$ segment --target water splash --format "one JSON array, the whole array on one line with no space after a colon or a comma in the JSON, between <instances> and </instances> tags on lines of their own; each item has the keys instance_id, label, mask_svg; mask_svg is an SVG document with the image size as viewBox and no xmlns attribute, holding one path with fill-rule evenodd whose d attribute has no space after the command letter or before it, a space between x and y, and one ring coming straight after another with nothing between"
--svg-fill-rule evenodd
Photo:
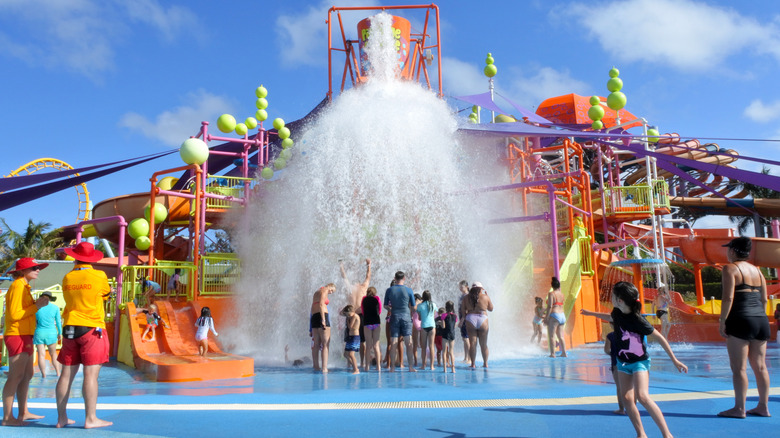
<instances>
[{"instance_id":1,"label":"water splash","mask_svg":"<svg viewBox=\"0 0 780 438\"><path fill-rule=\"evenodd\" d=\"M446 103L418 84L396 79L398 64L390 33L390 15L382 13L372 19L372 34L365 48L371 65L369 81L340 95L313 123L298 134L297 150L282 178L262 185L260 200L248 208L237 247L242 260L242 281L239 287L238 329L226 333L239 352L254 356L259 363L277 363L282 360L285 344L291 347L290 359L310 355L308 332L309 310L314 292L318 287L334 281L339 287L328 306L332 324L331 353L338 356L343 333L337 329L337 311L347 303L348 292L339 274L338 259L344 259L351 281L361 282L365 273L364 258L371 257L374 270L372 282L382 296L397 269L407 272L407 284L419 293L428 288L441 308L447 300L458 301L457 281L466 278L496 285L492 296L500 295L500 284L519 253L522 239L507 239L502 233L519 232L511 226L498 229L485 224L486 218L509 205L504 195L491 195L493 200L451 195L457 190L506 182L506 170L500 162L502 145L491 142L464 145L455 138L457 123ZM511 315L520 310L503 309Z\"/></svg>"}]
</instances>

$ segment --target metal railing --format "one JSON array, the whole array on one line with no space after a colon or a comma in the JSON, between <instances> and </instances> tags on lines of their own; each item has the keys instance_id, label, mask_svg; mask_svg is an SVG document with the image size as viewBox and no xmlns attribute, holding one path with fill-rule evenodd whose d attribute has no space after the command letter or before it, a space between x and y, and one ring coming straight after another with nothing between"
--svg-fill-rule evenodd
<instances>
[{"instance_id":1,"label":"metal railing","mask_svg":"<svg viewBox=\"0 0 780 438\"><path fill-rule=\"evenodd\" d=\"M239 281L241 273L241 261L236 254L230 253L213 253L202 256L200 296L219 296L232 295L235 291L235 286Z\"/></svg>"},{"instance_id":2,"label":"metal railing","mask_svg":"<svg viewBox=\"0 0 780 438\"><path fill-rule=\"evenodd\" d=\"M255 179L250 178L223 176L208 175L206 182L206 187L205 192L209 194L225 196L236 199L245 199L245 188L251 190L257 182ZM229 199L225 199L207 198L206 204L206 208L213 208L226 209L242 206L239 203L233 202Z\"/></svg>"}]
</instances>

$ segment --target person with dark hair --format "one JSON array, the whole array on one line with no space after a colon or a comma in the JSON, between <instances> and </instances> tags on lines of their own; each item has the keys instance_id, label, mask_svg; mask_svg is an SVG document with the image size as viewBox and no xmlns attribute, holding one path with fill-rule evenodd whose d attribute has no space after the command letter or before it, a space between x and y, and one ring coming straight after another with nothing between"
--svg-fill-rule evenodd
<instances>
[{"instance_id":1,"label":"person with dark hair","mask_svg":"<svg viewBox=\"0 0 780 438\"><path fill-rule=\"evenodd\" d=\"M372 354L376 363L377 371L381 370L380 334L382 305L375 287L372 286L367 289L366 295L361 302L361 308L363 316L364 326L363 330L366 341L366 350L364 370L369 372Z\"/></svg>"},{"instance_id":2,"label":"person with dark hair","mask_svg":"<svg viewBox=\"0 0 780 438\"><path fill-rule=\"evenodd\" d=\"M196 330L195 339L198 344L199 355L205 357L208 351L208 334L210 330L217 338L219 335L215 328L214 321L209 307L206 306L202 307L200 317L195 321Z\"/></svg>"},{"instance_id":3,"label":"person with dark hair","mask_svg":"<svg viewBox=\"0 0 780 438\"><path fill-rule=\"evenodd\" d=\"M667 338L671 327L671 323L669 317L669 307L671 303L671 298L669 295L668 288L664 285L660 285L657 289L657 293L656 298L653 303L653 308L657 318L661 321L661 332L664 337Z\"/></svg>"},{"instance_id":4,"label":"person with dark hair","mask_svg":"<svg viewBox=\"0 0 780 438\"><path fill-rule=\"evenodd\" d=\"M310 311L310 332L313 339L312 348L312 358L314 370L320 370L324 373L328 373L328 359L331 328L328 311L329 297L327 297L335 291L335 286L332 282L315 291Z\"/></svg>"},{"instance_id":5,"label":"person with dark hair","mask_svg":"<svg viewBox=\"0 0 780 438\"><path fill-rule=\"evenodd\" d=\"M31 293L30 281L38 278L39 271L47 267L49 263L37 263L31 258L26 257L18 259L14 270L10 272L14 280L8 290L5 299L5 319L3 340L6 346L8 358L8 373L2 392L3 413L2 426L22 426L27 424L24 420L44 418L29 412L27 404L29 385L34 373L34 359L33 340L36 327L36 313L44 304L44 300L34 300ZM15 396L18 404L18 415L14 418L13 411L13 405Z\"/></svg>"},{"instance_id":6,"label":"person with dark hair","mask_svg":"<svg viewBox=\"0 0 780 438\"><path fill-rule=\"evenodd\" d=\"M391 317L389 322L390 328L390 359L389 372L395 372L395 357L397 353L396 349L399 336L403 337L407 351L408 372L417 372L413 365L413 350L411 337L412 333L412 325L411 312L416 310L416 305L414 295L412 289L404 285L405 279L405 273L399 270L395 275L395 284L386 290L383 304L386 306L391 306Z\"/></svg>"},{"instance_id":7,"label":"person with dark hair","mask_svg":"<svg viewBox=\"0 0 780 438\"><path fill-rule=\"evenodd\" d=\"M488 369L488 364L489 350L487 344L489 330L488 311L493 311L493 304L486 291L479 282L475 282L472 286L467 297L463 301L463 306L462 310L465 315L465 324L469 334L470 344L469 357L470 367L475 369L476 351L477 344L479 344L483 361L483 367Z\"/></svg>"},{"instance_id":8,"label":"person with dark hair","mask_svg":"<svg viewBox=\"0 0 780 438\"><path fill-rule=\"evenodd\" d=\"M596 317L614 324L615 334L613 338L617 354L617 366L619 373L619 381L622 403L638 437L646 437L635 400L644 406L662 433L663 437L672 437L662 412L655 402L649 397L649 379L650 361L644 336L653 337L662 347L680 372L687 372L688 368L676 358L668 342L642 315L643 304L640 300L638 290L633 284L626 282L619 282L612 288L612 302L614 307L611 313L600 313L582 309L580 314Z\"/></svg>"},{"instance_id":9,"label":"person with dark hair","mask_svg":"<svg viewBox=\"0 0 780 438\"><path fill-rule=\"evenodd\" d=\"M561 285L557 277L552 277L551 282L551 286L552 290L548 293L547 300L547 307L545 312L545 316L548 328L548 346L550 354L549 357L555 357L555 342L553 335L557 336L557 342L560 348L560 357L567 357L564 338L563 337L563 330L565 326L566 320L563 308L564 300L564 296L560 289Z\"/></svg>"},{"instance_id":10,"label":"person with dark hair","mask_svg":"<svg viewBox=\"0 0 780 438\"><path fill-rule=\"evenodd\" d=\"M544 319L545 309L543 308L543 304L544 300L540 297L535 297L535 301L534 316L532 323L533 333L530 342L533 342L534 338L537 338L537 343L541 343L542 333L542 326L544 323Z\"/></svg>"},{"instance_id":11,"label":"person with dark hair","mask_svg":"<svg viewBox=\"0 0 780 438\"><path fill-rule=\"evenodd\" d=\"M747 414L766 417L770 416L768 405L770 381L766 365L766 347L771 335L768 317L766 313L767 299L766 281L759 268L747 261L750 255L752 243L749 237L738 237L727 243L729 263L722 267L722 297L719 330L726 341L735 395L735 406L717 415L724 417L744 418ZM748 384L745 362L749 362L755 376L759 399L757 407L746 411L745 407Z\"/></svg>"},{"instance_id":12,"label":"person with dark hair","mask_svg":"<svg viewBox=\"0 0 780 438\"><path fill-rule=\"evenodd\" d=\"M466 327L464 324L465 316L463 312L463 301L469 292L469 284L467 280L461 280L459 283L459 289L461 293L460 297L458 299L457 310L458 308L458 325L463 343L464 353L464 357L463 362L469 362L470 341Z\"/></svg>"},{"instance_id":13,"label":"person with dark hair","mask_svg":"<svg viewBox=\"0 0 780 438\"><path fill-rule=\"evenodd\" d=\"M366 295L371 279L371 262L370 258L366 258L366 274L362 283L354 284L350 281L343 264L343 260L339 260L340 271L343 279L350 294L350 302L355 310L360 322L360 347L359 354L361 366L364 366L367 370L366 355L366 340L364 332L364 317L362 311L362 300Z\"/></svg>"},{"instance_id":14,"label":"person with dark hair","mask_svg":"<svg viewBox=\"0 0 780 438\"><path fill-rule=\"evenodd\" d=\"M430 291L426 290L422 293L421 302L417 304L417 313L421 322L421 329L419 333L420 339L420 345L422 349L422 368L426 369L426 358L430 359L430 369L434 370L435 333L437 305L432 301L432 297Z\"/></svg>"}]
</instances>

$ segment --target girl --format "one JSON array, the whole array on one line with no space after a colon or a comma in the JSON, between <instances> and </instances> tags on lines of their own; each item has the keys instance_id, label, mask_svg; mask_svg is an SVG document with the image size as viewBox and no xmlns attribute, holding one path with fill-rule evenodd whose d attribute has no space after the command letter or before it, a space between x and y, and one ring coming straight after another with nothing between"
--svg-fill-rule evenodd
<instances>
[{"instance_id":1,"label":"girl","mask_svg":"<svg viewBox=\"0 0 780 438\"><path fill-rule=\"evenodd\" d=\"M195 325L197 328L195 338L198 344L199 355L205 357L208 350L208 333L210 329L218 338L218 334L215 328L214 322L209 307L203 307L200 316L196 321Z\"/></svg>"},{"instance_id":2,"label":"girl","mask_svg":"<svg viewBox=\"0 0 780 438\"><path fill-rule=\"evenodd\" d=\"M533 341L536 336L538 345L541 341L542 333L542 326L544 322L544 315L545 311L543 307L543 299L540 297L535 297L535 302L536 306L534 310L535 314L533 319L532 326L534 331L531 338L530 342L534 342Z\"/></svg>"},{"instance_id":3,"label":"girl","mask_svg":"<svg viewBox=\"0 0 780 438\"><path fill-rule=\"evenodd\" d=\"M454 362L454 343L456 330L458 319L454 311L454 303L451 301L447 301L445 305L445 312L440 319L443 321L442 332L444 365L444 372L447 373L447 364L449 363L452 372L455 373Z\"/></svg>"},{"instance_id":4,"label":"girl","mask_svg":"<svg viewBox=\"0 0 780 438\"><path fill-rule=\"evenodd\" d=\"M411 314L412 320L412 342L414 367L416 368L418 365L418 349L425 348L420 342L421 334L421 319L419 315L416 310L412 310ZM414 294L415 301L415 305L419 305L422 301L422 296L419 294Z\"/></svg>"},{"instance_id":5,"label":"girl","mask_svg":"<svg viewBox=\"0 0 780 438\"><path fill-rule=\"evenodd\" d=\"M380 333L382 304L374 287L368 287L366 295L361 302L361 306L364 323L364 336L366 340L366 350L365 371L369 371L371 364L371 358L373 354L378 373L381 369L381 354L379 342L380 340Z\"/></svg>"},{"instance_id":6,"label":"girl","mask_svg":"<svg viewBox=\"0 0 780 438\"><path fill-rule=\"evenodd\" d=\"M561 357L567 357L563 335L563 330L565 326L566 320L563 308L564 301L564 297L560 289L561 285L557 277L552 277L551 282L552 291L548 292L546 316L548 329L548 345L550 354L549 357L555 357L555 343L552 337L555 335L559 344Z\"/></svg>"},{"instance_id":7,"label":"girl","mask_svg":"<svg viewBox=\"0 0 780 438\"><path fill-rule=\"evenodd\" d=\"M435 335L434 331L435 327L435 319L437 308L436 304L432 302L431 291L425 290L422 295L422 302L417 305L417 313L419 316L421 326L420 335L420 345L422 349L422 368L425 369L426 365L426 358L430 358L430 369L434 371L434 358L433 356L435 349L434 341Z\"/></svg>"},{"instance_id":8,"label":"girl","mask_svg":"<svg viewBox=\"0 0 780 438\"><path fill-rule=\"evenodd\" d=\"M657 318L661 321L661 332L664 337L667 338L671 327L671 323L669 317L669 306L671 303L671 299L667 291L666 286L658 286L658 293L653 303L654 310Z\"/></svg>"},{"instance_id":9,"label":"girl","mask_svg":"<svg viewBox=\"0 0 780 438\"><path fill-rule=\"evenodd\" d=\"M348 365L352 367L352 374L359 374L359 370L354 352L359 352L360 348L360 338L359 334L360 326L360 321L352 305L346 305L339 314L346 317L345 340L345 346L344 357L347 359Z\"/></svg>"},{"instance_id":10,"label":"girl","mask_svg":"<svg viewBox=\"0 0 780 438\"><path fill-rule=\"evenodd\" d=\"M444 313L444 308L439 308L435 320L436 326L434 330L435 333L434 342L436 349L437 365L440 366L442 365L442 351L443 347L442 342L442 332L444 321L443 323L442 317Z\"/></svg>"},{"instance_id":11,"label":"girl","mask_svg":"<svg viewBox=\"0 0 780 438\"><path fill-rule=\"evenodd\" d=\"M145 330L141 336L141 342L154 342L156 339L156 328L161 321L166 328L170 328L161 317L159 314L159 310L156 304L150 304L148 309L137 309L137 313L142 313L146 314L147 324ZM151 338L147 340L146 335L151 332Z\"/></svg>"},{"instance_id":12,"label":"girl","mask_svg":"<svg viewBox=\"0 0 780 438\"><path fill-rule=\"evenodd\" d=\"M615 328L615 343L618 351L617 364L622 403L635 429L637 437L646 437L638 410L635 404L635 399L644 406L653 419L665 438L672 437L660 408L649 396L649 378L650 360L646 349L645 336L651 336L660 344L680 372L687 372L688 368L675 357L667 340L647 322L641 314L643 306L637 289L633 284L626 282L619 282L613 287L612 294L613 309L611 314L593 312L585 309L580 310L582 315L593 316L613 323Z\"/></svg>"}]
</instances>

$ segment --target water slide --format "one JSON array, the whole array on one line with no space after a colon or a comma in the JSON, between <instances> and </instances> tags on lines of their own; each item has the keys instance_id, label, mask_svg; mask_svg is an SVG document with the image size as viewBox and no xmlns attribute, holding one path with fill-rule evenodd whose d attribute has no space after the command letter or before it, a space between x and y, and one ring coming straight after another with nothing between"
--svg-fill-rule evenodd
<instances>
[{"instance_id":1,"label":"water slide","mask_svg":"<svg viewBox=\"0 0 780 438\"><path fill-rule=\"evenodd\" d=\"M156 340L152 342L143 342L140 337L146 327L146 315L142 313L137 314L133 303L129 303L122 316L118 357L119 361L143 371L156 374L156 381L177 382L249 377L254 374L254 359L223 352L211 333L209 337L209 351L207 357L199 357L195 336L195 322L204 303L209 306L216 321L227 321L227 314L223 311L224 299L220 302L213 300L183 303L164 301L158 301L160 316L170 327L158 326Z\"/></svg>"}]
</instances>

